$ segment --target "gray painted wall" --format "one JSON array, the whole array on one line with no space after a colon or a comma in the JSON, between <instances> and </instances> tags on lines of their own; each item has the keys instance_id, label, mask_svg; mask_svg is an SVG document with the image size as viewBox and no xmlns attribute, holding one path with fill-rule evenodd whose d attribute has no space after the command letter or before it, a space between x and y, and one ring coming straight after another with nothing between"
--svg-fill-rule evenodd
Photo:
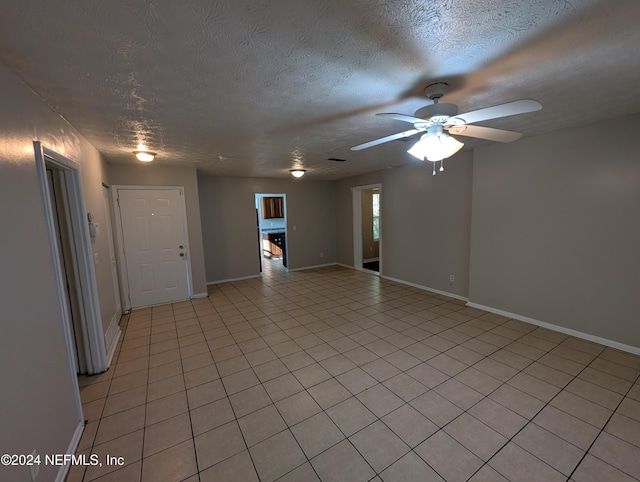
<instances>
[{"instance_id":1,"label":"gray painted wall","mask_svg":"<svg viewBox=\"0 0 640 482\"><path fill-rule=\"evenodd\" d=\"M474 162L470 301L640 348L636 299L640 290L640 136L640 115L635 115L616 120L527 138L512 144L503 145L493 144L475 150Z\"/></svg>"},{"instance_id":2,"label":"gray painted wall","mask_svg":"<svg viewBox=\"0 0 640 482\"><path fill-rule=\"evenodd\" d=\"M468 296L468 277L471 209L472 157L471 152L462 152L445 162L446 172L433 176L430 163L413 164L387 173L383 181L382 192L382 258L384 275L464 297ZM454 285L449 285L449 277L452 273L455 277Z\"/></svg>"},{"instance_id":3,"label":"gray painted wall","mask_svg":"<svg viewBox=\"0 0 640 482\"><path fill-rule=\"evenodd\" d=\"M353 201L351 187L358 186L366 186L381 183L383 178L384 171L379 171L360 176L336 181L336 191L335 195L336 205L335 215L336 235L336 254L338 263L349 266L354 266L354 261L353 220ZM381 214L381 226L385 225ZM381 198L381 200L384 196L384 191Z\"/></svg>"},{"instance_id":4,"label":"gray painted wall","mask_svg":"<svg viewBox=\"0 0 640 482\"><path fill-rule=\"evenodd\" d=\"M339 181L337 191L338 261L353 267L353 239L351 187L367 185L380 182L382 186L381 205L381 270L383 275L425 287L465 297L468 293L469 244L470 236L472 165L472 153L463 151L444 163L447 171L432 177L431 163L412 163L403 167ZM449 274L455 274L454 285L449 284Z\"/></svg>"},{"instance_id":5,"label":"gray painted wall","mask_svg":"<svg viewBox=\"0 0 640 482\"><path fill-rule=\"evenodd\" d=\"M294 269L336 262L335 221L335 191L333 182L306 181L305 179L289 180L249 178L230 178L198 175L207 281L213 282L259 275L258 239L256 219L255 193L286 193L287 227L288 267Z\"/></svg>"},{"instance_id":6,"label":"gray painted wall","mask_svg":"<svg viewBox=\"0 0 640 482\"><path fill-rule=\"evenodd\" d=\"M103 222L101 182L104 178L104 165L99 153L58 115L45 104L8 69L0 64L0 194L3 255L0 259L0 305L2 309L2 335L0 339L0 382L1 391L0 408L2 427L0 431L0 453L29 454L36 448L40 454L63 453L68 450L73 434L81 420L77 414L74 399L73 376L70 369L59 302L42 197L37 179L32 140L39 140L46 146L80 163L81 167L86 208L97 215L99 222ZM100 300L114 299L110 275L106 278L109 256L107 240L104 236L95 239L91 247L101 260L96 267ZM31 481L28 467L0 467L0 480ZM41 465L38 480L53 480L59 467Z\"/></svg>"},{"instance_id":7,"label":"gray painted wall","mask_svg":"<svg viewBox=\"0 0 640 482\"><path fill-rule=\"evenodd\" d=\"M205 268L202 233L198 187L196 168L176 168L143 163L136 165L108 164L109 179L112 185L168 186L180 186L184 188L189 240L190 247L189 252L192 273L194 294L207 293L206 285Z\"/></svg>"}]
</instances>

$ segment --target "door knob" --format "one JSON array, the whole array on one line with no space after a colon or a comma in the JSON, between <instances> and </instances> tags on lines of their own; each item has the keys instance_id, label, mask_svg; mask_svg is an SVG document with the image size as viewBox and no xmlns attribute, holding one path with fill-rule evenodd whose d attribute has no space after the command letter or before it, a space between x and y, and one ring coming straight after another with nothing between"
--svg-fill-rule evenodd
<instances>
[{"instance_id":1,"label":"door knob","mask_svg":"<svg viewBox=\"0 0 640 482\"><path fill-rule=\"evenodd\" d=\"M180 244L179 249L183 249L184 247L185 246L181 245Z\"/></svg>"},{"instance_id":2,"label":"door knob","mask_svg":"<svg viewBox=\"0 0 640 482\"><path fill-rule=\"evenodd\" d=\"M186 255L184 253L180 253L180 256L183 257Z\"/></svg>"}]
</instances>

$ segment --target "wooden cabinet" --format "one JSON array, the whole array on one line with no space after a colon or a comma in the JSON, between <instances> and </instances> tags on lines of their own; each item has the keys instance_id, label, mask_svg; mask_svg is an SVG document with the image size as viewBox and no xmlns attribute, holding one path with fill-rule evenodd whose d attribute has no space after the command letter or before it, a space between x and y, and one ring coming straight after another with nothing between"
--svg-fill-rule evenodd
<instances>
[{"instance_id":1,"label":"wooden cabinet","mask_svg":"<svg viewBox=\"0 0 640 482\"><path fill-rule=\"evenodd\" d=\"M285 233L263 233L262 245L263 249L263 255L268 258L282 258L284 266L287 267L286 254L286 240Z\"/></svg>"},{"instance_id":2,"label":"wooden cabinet","mask_svg":"<svg viewBox=\"0 0 640 482\"><path fill-rule=\"evenodd\" d=\"M265 257L272 258L278 258L282 256L282 248L278 245L281 243L276 243L276 239L279 239L280 235L274 234L269 234L265 233L263 236L263 253Z\"/></svg>"},{"instance_id":3,"label":"wooden cabinet","mask_svg":"<svg viewBox=\"0 0 640 482\"><path fill-rule=\"evenodd\" d=\"M262 211L263 219L284 218L284 201L283 197L262 197Z\"/></svg>"}]
</instances>

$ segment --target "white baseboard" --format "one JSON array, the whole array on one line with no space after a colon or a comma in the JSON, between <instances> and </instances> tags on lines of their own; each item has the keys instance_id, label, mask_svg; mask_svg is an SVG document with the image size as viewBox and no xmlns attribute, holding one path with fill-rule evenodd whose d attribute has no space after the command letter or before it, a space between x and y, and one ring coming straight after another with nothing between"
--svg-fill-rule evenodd
<instances>
[{"instance_id":1,"label":"white baseboard","mask_svg":"<svg viewBox=\"0 0 640 482\"><path fill-rule=\"evenodd\" d=\"M467 302L467 306L479 309L535 325L554 331L573 336L582 339L634 354L640 356L640 348L624 344L611 340L557 325L535 319L525 316L472 302Z\"/></svg>"},{"instance_id":2,"label":"white baseboard","mask_svg":"<svg viewBox=\"0 0 640 482\"><path fill-rule=\"evenodd\" d=\"M121 331L119 325L119 321L122 314L115 312L111 320L105 333L105 346L107 358L106 366L109 367L113 358L115 352L119 337L121 336Z\"/></svg>"},{"instance_id":3,"label":"white baseboard","mask_svg":"<svg viewBox=\"0 0 640 482\"><path fill-rule=\"evenodd\" d=\"M106 364L107 368L110 367L112 361L117 347L117 344L122 333L121 329L119 327L116 336L111 345L107 351Z\"/></svg>"},{"instance_id":4,"label":"white baseboard","mask_svg":"<svg viewBox=\"0 0 640 482\"><path fill-rule=\"evenodd\" d=\"M436 289L403 280L384 275L380 272L379 277L384 279L413 287L427 291L457 299L464 301L468 301L468 298L460 295ZM340 263L335 263L335 264L345 268L355 270L360 272L369 273L373 274L378 276L378 274L370 270L364 269L358 269L353 266Z\"/></svg>"},{"instance_id":5,"label":"white baseboard","mask_svg":"<svg viewBox=\"0 0 640 482\"><path fill-rule=\"evenodd\" d=\"M73 436L66 452L64 453L71 454L75 454L77 448L85 427L84 421L80 421L79 425L77 426ZM56 477L54 482L64 482L65 479L71 466L71 462L60 466Z\"/></svg>"},{"instance_id":6,"label":"white baseboard","mask_svg":"<svg viewBox=\"0 0 640 482\"><path fill-rule=\"evenodd\" d=\"M383 277L380 272L378 272L363 268L356 268L353 266L348 265L340 263L334 263L337 265L345 268L372 275L379 277Z\"/></svg>"},{"instance_id":7,"label":"white baseboard","mask_svg":"<svg viewBox=\"0 0 640 482\"><path fill-rule=\"evenodd\" d=\"M316 265L301 267L299 268L289 269L290 272L297 271L326 267L330 266L334 266L338 263L327 263L325 264Z\"/></svg>"},{"instance_id":8,"label":"white baseboard","mask_svg":"<svg viewBox=\"0 0 640 482\"><path fill-rule=\"evenodd\" d=\"M464 301L468 301L468 298L460 295L440 290L421 285L403 280L387 276L381 275L382 278L385 279L403 284L445 296Z\"/></svg>"},{"instance_id":9,"label":"white baseboard","mask_svg":"<svg viewBox=\"0 0 640 482\"><path fill-rule=\"evenodd\" d=\"M258 275L254 275L243 277L220 280L219 280L207 282L207 286L224 283L230 282L239 281L256 278L260 278L261 276L259 273Z\"/></svg>"},{"instance_id":10,"label":"white baseboard","mask_svg":"<svg viewBox=\"0 0 640 482\"><path fill-rule=\"evenodd\" d=\"M195 294L190 298L195 299L206 298L208 295L208 293L204 292L206 293L197 293Z\"/></svg>"}]
</instances>

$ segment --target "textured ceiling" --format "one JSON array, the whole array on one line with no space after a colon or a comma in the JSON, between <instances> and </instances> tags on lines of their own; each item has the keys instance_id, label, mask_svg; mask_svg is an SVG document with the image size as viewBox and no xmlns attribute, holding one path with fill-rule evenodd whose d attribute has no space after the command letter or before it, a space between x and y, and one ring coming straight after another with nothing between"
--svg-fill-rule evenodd
<instances>
[{"instance_id":1,"label":"textured ceiling","mask_svg":"<svg viewBox=\"0 0 640 482\"><path fill-rule=\"evenodd\" d=\"M157 165L196 166L201 172L229 176L287 177L289 168L300 166L309 170L306 179L337 179L417 161L405 152L411 143L399 140L358 152L349 151L350 146L411 128L410 124L373 116L378 111L410 114L430 102L421 93L433 81L447 81L451 87L443 101L457 104L463 112L523 98L537 99L544 107L542 111L480 124L514 130L530 135L640 111L640 2L636 0L269 0L103 0L2 0L0 7L0 58L114 163L136 163L132 153L140 141L158 154ZM483 142L463 138L468 149ZM326 160L330 157L348 159L340 163Z\"/></svg>"}]
</instances>

